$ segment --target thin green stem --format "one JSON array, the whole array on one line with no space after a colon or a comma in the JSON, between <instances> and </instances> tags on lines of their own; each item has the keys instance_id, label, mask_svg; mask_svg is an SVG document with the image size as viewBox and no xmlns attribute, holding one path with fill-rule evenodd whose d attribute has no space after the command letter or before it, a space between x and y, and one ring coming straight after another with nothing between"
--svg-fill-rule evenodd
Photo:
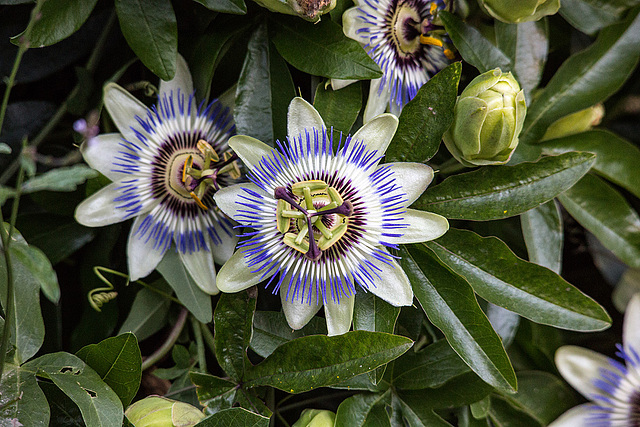
<instances>
[{"instance_id":1,"label":"thin green stem","mask_svg":"<svg viewBox=\"0 0 640 427\"><path fill-rule=\"evenodd\" d=\"M205 351L202 332L199 321L192 315L190 318L193 331L196 343L197 352L198 360L198 364L200 372L206 372L207 368L206 363Z\"/></svg>"},{"instance_id":2,"label":"thin green stem","mask_svg":"<svg viewBox=\"0 0 640 427\"><path fill-rule=\"evenodd\" d=\"M21 166L19 171L15 196L13 200L9 228L5 238L4 219L0 209L0 224L2 235L5 260L7 271L7 298L4 306L5 314L5 319L0 346L0 383L1 385L10 333L10 327L14 313L15 308L14 299L14 286L11 257L10 252L11 239L14 231L18 211L22 185L24 178L24 168ZM23 152L26 145L26 139L23 143Z\"/></svg>"},{"instance_id":3,"label":"thin green stem","mask_svg":"<svg viewBox=\"0 0 640 427\"><path fill-rule=\"evenodd\" d=\"M189 313L187 309L183 307L181 310L177 320L166 340L159 348L142 362L142 371L143 371L151 367L169 353L180 335L185 325L188 313Z\"/></svg>"},{"instance_id":4,"label":"thin green stem","mask_svg":"<svg viewBox=\"0 0 640 427\"><path fill-rule=\"evenodd\" d=\"M209 347L210 351L215 355L215 343L213 334L207 325L203 323L200 323L200 327L204 340L205 344Z\"/></svg>"},{"instance_id":5,"label":"thin green stem","mask_svg":"<svg viewBox=\"0 0 640 427\"><path fill-rule=\"evenodd\" d=\"M80 87L78 83L71 91L67 97L46 124L30 142L31 147L38 147L59 123L67 112L69 100L75 97ZM113 12L110 17L101 34L85 67L91 74L94 70L106 44L108 35L115 21L115 12ZM6 168L0 177L0 184L6 183L13 175L19 166L17 158ZM6 100L8 104L8 97L13 81L10 77L5 94ZM2 120L6 110L6 106L3 99L3 106L0 112L0 130L2 125ZM37 7L45 0L38 0ZM22 55L19 50L18 54L21 58ZM29 26L26 31L30 31ZM25 31L25 37L28 32Z\"/></svg>"}]
</instances>

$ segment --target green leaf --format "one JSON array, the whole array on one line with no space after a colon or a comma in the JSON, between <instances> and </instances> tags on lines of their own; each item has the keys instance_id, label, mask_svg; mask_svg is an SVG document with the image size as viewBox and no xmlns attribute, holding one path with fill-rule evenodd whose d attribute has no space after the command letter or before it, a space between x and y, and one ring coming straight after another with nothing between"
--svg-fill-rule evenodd
<instances>
[{"instance_id":1,"label":"green leaf","mask_svg":"<svg viewBox=\"0 0 640 427\"><path fill-rule=\"evenodd\" d=\"M251 136L273 146L276 139L283 140L287 133L284 119L287 114L289 104L295 95L295 90L292 79L286 64L269 41L266 22L257 27L249 40L247 53L238 82L236 93L236 103L234 115L238 133Z\"/></svg>"},{"instance_id":2,"label":"green leaf","mask_svg":"<svg viewBox=\"0 0 640 427\"><path fill-rule=\"evenodd\" d=\"M354 330L362 330L374 332L383 332L393 334L396 322L400 313L400 307L395 307L391 305L369 292L358 292L356 298L353 316ZM382 379L387 365L384 365L374 371L368 372L373 383L376 384Z\"/></svg>"},{"instance_id":3,"label":"green leaf","mask_svg":"<svg viewBox=\"0 0 640 427\"><path fill-rule=\"evenodd\" d=\"M640 219L636 211L632 209L622 195L601 179L591 174L587 175L568 191L558 197L565 209L584 227L596 236L606 248L610 250L619 258L631 267L640 268Z\"/></svg>"},{"instance_id":4,"label":"green leaf","mask_svg":"<svg viewBox=\"0 0 640 427\"><path fill-rule=\"evenodd\" d=\"M589 35L593 35L602 28L616 22L621 16L625 9L623 5L617 5L613 2L605 0L562 0L559 11L560 15L575 28Z\"/></svg>"},{"instance_id":5,"label":"green leaf","mask_svg":"<svg viewBox=\"0 0 640 427\"><path fill-rule=\"evenodd\" d=\"M213 314L212 310L211 297L199 288L181 261L177 252L169 249L165 254L161 262L158 264L157 269L173 289L181 303L202 323L210 323Z\"/></svg>"},{"instance_id":6,"label":"green leaf","mask_svg":"<svg viewBox=\"0 0 640 427\"><path fill-rule=\"evenodd\" d=\"M23 244L14 244L10 246L11 255L16 260L28 271L33 279L37 281L44 294L49 300L55 304L59 303L60 295L60 289L56 273L53 268L50 262L42 251L36 247Z\"/></svg>"},{"instance_id":7,"label":"green leaf","mask_svg":"<svg viewBox=\"0 0 640 427\"><path fill-rule=\"evenodd\" d=\"M327 335L326 320L315 315L302 329L294 330L289 326L283 312L261 311L256 311L254 315L253 326L253 332L250 345L253 350L259 355L263 357L267 357L280 345L284 343L303 336L314 335Z\"/></svg>"},{"instance_id":8,"label":"green leaf","mask_svg":"<svg viewBox=\"0 0 640 427\"><path fill-rule=\"evenodd\" d=\"M415 389L434 388L439 387L456 377L470 372L470 368L451 347L446 340L441 340L433 344L418 352L409 351L393 362L393 376L391 380L392 384L399 389L410 390Z\"/></svg>"},{"instance_id":9,"label":"green leaf","mask_svg":"<svg viewBox=\"0 0 640 427\"><path fill-rule=\"evenodd\" d=\"M45 47L56 43L68 37L74 33L82 26L89 16L97 3L97 0L48 0L42 4L40 12L41 18L35 21L28 41L31 47ZM18 45L25 32L11 38L11 42Z\"/></svg>"},{"instance_id":10,"label":"green leaf","mask_svg":"<svg viewBox=\"0 0 640 427\"><path fill-rule=\"evenodd\" d=\"M488 383L501 390L511 393L517 389L516 376L499 337L492 328L490 323L478 304L472 289L467 283L439 261L425 246L420 244L407 246L401 250L401 265L411 281L415 295L431 323L442 331L451 346L474 372Z\"/></svg>"},{"instance_id":11,"label":"green leaf","mask_svg":"<svg viewBox=\"0 0 640 427\"><path fill-rule=\"evenodd\" d=\"M114 427L121 427L123 419L123 409L122 404L117 395L100 377L93 369L88 366L79 358L69 353L59 352L46 354L25 364L25 368L34 371L51 380L68 396L77 404L87 425L91 426Z\"/></svg>"},{"instance_id":12,"label":"green leaf","mask_svg":"<svg viewBox=\"0 0 640 427\"><path fill-rule=\"evenodd\" d=\"M82 164L78 164L73 166L56 168L38 176L30 179L25 182L22 187L22 193L27 194L45 190L69 192L77 190L78 185L82 184L88 179L97 177L99 173L86 165Z\"/></svg>"},{"instance_id":13,"label":"green leaf","mask_svg":"<svg viewBox=\"0 0 640 427\"><path fill-rule=\"evenodd\" d=\"M320 387L332 385L369 371L394 359L408 350L412 346L412 341L404 337L377 332L354 331L338 336L311 336L299 338L281 345L261 363L247 371L244 384L247 388L266 385L291 393L299 393Z\"/></svg>"},{"instance_id":14,"label":"green leaf","mask_svg":"<svg viewBox=\"0 0 640 427\"><path fill-rule=\"evenodd\" d=\"M296 17L278 16L274 21L274 32L273 41L278 51L286 61L301 71L311 74L329 78L348 79L367 79L378 78L382 76L380 68L368 55L358 42L348 38L343 34L342 27L326 18L315 24L304 21Z\"/></svg>"},{"instance_id":15,"label":"green leaf","mask_svg":"<svg viewBox=\"0 0 640 427\"><path fill-rule=\"evenodd\" d=\"M411 207L426 210L443 215L449 219L492 220L505 218L520 214L549 201L575 184L590 169L596 157L589 153L574 153L545 157L534 163L523 163L513 166L492 166L480 168L474 171L449 177L440 184L427 190Z\"/></svg>"},{"instance_id":16,"label":"green leaf","mask_svg":"<svg viewBox=\"0 0 640 427\"><path fill-rule=\"evenodd\" d=\"M141 366L142 358L136 337L129 332L115 337L110 337L97 344L88 345L79 350L76 355L92 368L119 397L124 408L129 405L137 393L142 376Z\"/></svg>"},{"instance_id":17,"label":"green leaf","mask_svg":"<svg viewBox=\"0 0 640 427\"><path fill-rule=\"evenodd\" d=\"M401 161L409 161L422 162L431 158L437 152L444 133L449 127L453 120L453 110L456 100L459 81L462 67L460 62L456 62L439 72L420 88L416 96L404 107L400 116L398 129L385 155L386 162Z\"/></svg>"},{"instance_id":18,"label":"green leaf","mask_svg":"<svg viewBox=\"0 0 640 427\"><path fill-rule=\"evenodd\" d=\"M162 80L169 81L174 77L176 69L177 51L177 21L170 0L115 0L115 6L122 32L130 47L143 63L147 67Z\"/></svg>"},{"instance_id":19,"label":"green leaf","mask_svg":"<svg viewBox=\"0 0 640 427\"><path fill-rule=\"evenodd\" d=\"M318 84L316 90L314 100L314 106L324 120L327 129L333 128L333 133L334 141L337 141L341 133L343 138L350 134L351 129L357 118L362 106L362 84L358 82L353 83L339 90L334 90L330 88L329 82Z\"/></svg>"},{"instance_id":20,"label":"green leaf","mask_svg":"<svg viewBox=\"0 0 640 427\"><path fill-rule=\"evenodd\" d=\"M489 418L493 424L506 427L541 427L543 426L530 416L520 411L506 401L506 399L496 395L492 395L490 401L491 405L489 409Z\"/></svg>"},{"instance_id":21,"label":"green leaf","mask_svg":"<svg viewBox=\"0 0 640 427\"><path fill-rule=\"evenodd\" d=\"M242 15L246 14L247 10L245 2L242 0L194 0L209 9L215 11L233 14L238 14Z\"/></svg>"},{"instance_id":22,"label":"green leaf","mask_svg":"<svg viewBox=\"0 0 640 427\"><path fill-rule=\"evenodd\" d=\"M521 226L530 262L540 265L549 269L557 274L560 274L562 265L563 247L564 238L562 218L559 206L554 199L526 212L520 216Z\"/></svg>"},{"instance_id":23,"label":"green leaf","mask_svg":"<svg viewBox=\"0 0 640 427\"><path fill-rule=\"evenodd\" d=\"M500 49L495 46L476 29L469 25L464 23L460 18L453 14L445 11L439 11L438 15L441 19L452 41L464 60L476 68L482 73L498 67L504 72L511 71L512 67L511 61Z\"/></svg>"},{"instance_id":24,"label":"green leaf","mask_svg":"<svg viewBox=\"0 0 640 427\"><path fill-rule=\"evenodd\" d=\"M214 414L198 423L195 427L226 427L230 426L247 427L269 427L269 418L249 411L243 408L229 408Z\"/></svg>"},{"instance_id":25,"label":"green leaf","mask_svg":"<svg viewBox=\"0 0 640 427\"><path fill-rule=\"evenodd\" d=\"M603 29L594 43L583 51L573 55L566 60L554 75L545 88L530 105L523 130L520 136L520 145L539 141L550 124L564 116L591 106L606 99L621 87L635 67L640 56L640 6L633 9L625 20Z\"/></svg>"},{"instance_id":26,"label":"green leaf","mask_svg":"<svg viewBox=\"0 0 640 427\"><path fill-rule=\"evenodd\" d=\"M251 365L246 353L251 339L253 318L255 310L257 297L257 289L253 288L247 291L232 294L222 293L217 304L214 315L214 341L216 357L222 369L234 380L238 382L242 380Z\"/></svg>"},{"instance_id":27,"label":"green leaf","mask_svg":"<svg viewBox=\"0 0 640 427\"><path fill-rule=\"evenodd\" d=\"M229 49L234 39L245 31L250 25L250 23L237 17L233 17L225 16L226 20L216 20L214 25L194 42L193 47L187 55L193 78L194 86L199 99L206 99L210 97L211 87L214 74L220 60Z\"/></svg>"},{"instance_id":28,"label":"green leaf","mask_svg":"<svg viewBox=\"0 0 640 427\"><path fill-rule=\"evenodd\" d=\"M16 224L30 244L40 249L54 265L66 258L93 239L96 234L95 230L91 228L82 226L76 222L74 218L48 213L32 213L19 215Z\"/></svg>"},{"instance_id":29,"label":"green leaf","mask_svg":"<svg viewBox=\"0 0 640 427\"><path fill-rule=\"evenodd\" d=\"M399 397L422 419L427 419L432 413L432 409L457 407L470 404L483 398L489 394L493 389L492 387L481 380L478 376L471 372L455 378L438 388L417 390L406 390L398 391Z\"/></svg>"},{"instance_id":30,"label":"green leaf","mask_svg":"<svg viewBox=\"0 0 640 427\"><path fill-rule=\"evenodd\" d=\"M510 59L513 66L512 72L526 95L527 104L530 104L532 91L536 88L540 82L548 53L548 30L547 21L543 19L538 21L524 22L517 24L508 24L495 20L496 41L498 46Z\"/></svg>"},{"instance_id":31,"label":"green leaf","mask_svg":"<svg viewBox=\"0 0 640 427\"><path fill-rule=\"evenodd\" d=\"M32 370L26 369L17 365L7 363L4 367L2 378L0 385L0 419L3 421L3 425L12 426L17 426L48 427L50 424L50 414L49 405L43 392L38 385L35 374ZM14 420L21 424L13 423Z\"/></svg>"},{"instance_id":32,"label":"green leaf","mask_svg":"<svg viewBox=\"0 0 640 427\"><path fill-rule=\"evenodd\" d=\"M236 383L208 374L193 371L189 373L192 383L195 385L199 403L206 408L206 413L214 413L224 409L228 409L233 405L238 387Z\"/></svg>"},{"instance_id":33,"label":"green leaf","mask_svg":"<svg viewBox=\"0 0 640 427\"><path fill-rule=\"evenodd\" d=\"M502 397L520 411L532 418L542 425L547 425L557 418L576 404L575 393L567 386L565 382L550 373L539 371L518 372L519 391L515 394Z\"/></svg>"},{"instance_id":34,"label":"green leaf","mask_svg":"<svg viewBox=\"0 0 640 427\"><path fill-rule=\"evenodd\" d=\"M598 129L543 142L540 146L545 154L559 154L571 151L584 151L596 154L596 160L593 166L592 170L607 179L631 192L636 196L640 198L640 174L634 172L640 162L640 149L635 145L607 130Z\"/></svg>"},{"instance_id":35,"label":"green leaf","mask_svg":"<svg viewBox=\"0 0 640 427\"><path fill-rule=\"evenodd\" d=\"M23 256L23 251L27 244L16 229L12 235L13 242L10 247L12 257L12 271L14 287L14 306L13 315L10 321L11 343L15 348L14 361L20 365L35 355L44 342L45 330L40 306L39 297L41 286L40 281L22 261L30 252ZM5 255L1 240L0 241L0 300L3 304L7 299L7 273ZM5 223L4 228L0 226L0 232L7 232L8 227Z\"/></svg>"},{"instance_id":36,"label":"green leaf","mask_svg":"<svg viewBox=\"0 0 640 427\"><path fill-rule=\"evenodd\" d=\"M356 427L391 426L388 415L385 410L385 404L388 399L388 393L383 394L367 393L361 393L348 398L340 404L336 413L335 427Z\"/></svg>"},{"instance_id":37,"label":"green leaf","mask_svg":"<svg viewBox=\"0 0 640 427\"><path fill-rule=\"evenodd\" d=\"M494 237L481 237L471 231L450 229L443 237L425 244L445 263L468 281L479 296L490 302L515 312L535 322L554 326L560 328L581 331L595 331L607 328L611 321L605 310L595 301L567 282L562 277L543 267L520 259L501 241Z\"/></svg>"},{"instance_id":38,"label":"green leaf","mask_svg":"<svg viewBox=\"0 0 640 427\"><path fill-rule=\"evenodd\" d=\"M12 151L10 146L8 144L0 142L0 154L11 154Z\"/></svg>"},{"instance_id":39,"label":"green leaf","mask_svg":"<svg viewBox=\"0 0 640 427\"><path fill-rule=\"evenodd\" d=\"M163 296L147 288L143 288L137 293L127 317L120 328L118 334L122 334L126 332L132 332L140 342L149 337L157 332L164 327L169 310L170 304L170 300Z\"/></svg>"},{"instance_id":40,"label":"green leaf","mask_svg":"<svg viewBox=\"0 0 640 427\"><path fill-rule=\"evenodd\" d=\"M403 418L405 419L409 427L450 427L451 425L430 409L420 410L419 414L417 413L408 405L395 394L391 398L398 402L399 409Z\"/></svg>"}]
</instances>

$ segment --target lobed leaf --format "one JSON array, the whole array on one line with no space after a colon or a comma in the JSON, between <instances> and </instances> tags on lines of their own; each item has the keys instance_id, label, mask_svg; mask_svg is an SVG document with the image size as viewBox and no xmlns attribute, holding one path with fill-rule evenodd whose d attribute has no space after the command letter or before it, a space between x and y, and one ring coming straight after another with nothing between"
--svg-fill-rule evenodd
<instances>
[{"instance_id":1,"label":"lobed leaf","mask_svg":"<svg viewBox=\"0 0 640 427\"><path fill-rule=\"evenodd\" d=\"M309 335L327 335L326 321L322 318L315 316L302 329L294 330L289 326L283 312L261 311L256 311L254 315L253 326L253 331L250 344L251 348L259 355L263 357L269 356L278 346L294 339Z\"/></svg>"},{"instance_id":2,"label":"lobed leaf","mask_svg":"<svg viewBox=\"0 0 640 427\"><path fill-rule=\"evenodd\" d=\"M450 65L438 73L419 89L416 95L403 109L400 115L398 128L390 145L385 154L385 162L404 161L423 162L433 157L439 148L442 137L453 121L453 111L457 97L458 86L462 67L460 61Z\"/></svg>"},{"instance_id":3,"label":"lobed leaf","mask_svg":"<svg viewBox=\"0 0 640 427\"><path fill-rule=\"evenodd\" d=\"M514 312L535 322L554 326L558 328L581 331L595 331L607 328L611 321L605 310L595 301L567 282L562 277L543 267L520 259L501 241L494 237L481 237L471 231L450 229L443 237L425 244L445 263L469 282L477 294L486 300Z\"/></svg>"},{"instance_id":4,"label":"lobed leaf","mask_svg":"<svg viewBox=\"0 0 640 427\"><path fill-rule=\"evenodd\" d=\"M589 153L572 152L557 156L545 157L534 163L523 163L513 166L492 166L480 168L474 171L449 177L440 184L427 190L412 206L417 209L426 210L443 215L449 219L488 220L501 219L520 214L549 201L575 184L589 169L595 161L595 156Z\"/></svg>"},{"instance_id":5,"label":"lobed leaf","mask_svg":"<svg viewBox=\"0 0 640 427\"><path fill-rule=\"evenodd\" d=\"M147 288L142 288L136 295L128 315L119 330L118 335L128 332L133 333L139 341L146 339L163 328L166 323L166 318L169 311L170 303L169 299Z\"/></svg>"},{"instance_id":6,"label":"lobed leaf","mask_svg":"<svg viewBox=\"0 0 640 427\"><path fill-rule=\"evenodd\" d=\"M243 408L229 408L216 413L201 421L194 427L225 427L229 426L248 427L269 427L269 418L262 415L251 412Z\"/></svg>"},{"instance_id":7,"label":"lobed leaf","mask_svg":"<svg viewBox=\"0 0 640 427\"><path fill-rule=\"evenodd\" d=\"M316 89L314 100L314 106L324 120L327 129L333 128L333 138L336 143L340 137L345 138L350 132L359 114L362 107L362 84L358 81L339 90L334 90L329 87L328 83L324 84L319 84Z\"/></svg>"},{"instance_id":8,"label":"lobed leaf","mask_svg":"<svg viewBox=\"0 0 640 427\"><path fill-rule=\"evenodd\" d=\"M401 264L410 279L415 295L431 323L442 331L451 346L471 369L486 382L499 389L508 393L514 393L517 387L516 376L501 341L478 304L472 289L467 282L444 265L423 244L408 245L401 250Z\"/></svg>"},{"instance_id":9,"label":"lobed leaf","mask_svg":"<svg viewBox=\"0 0 640 427\"><path fill-rule=\"evenodd\" d=\"M50 424L50 412L49 405L44 393L38 385L35 373L33 370L26 369L15 364L5 363L0 386L0 420L9 423L4 425L18 425L40 427L48 427Z\"/></svg>"},{"instance_id":10,"label":"lobed leaf","mask_svg":"<svg viewBox=\"0 0 640 427\"><path fill-rule=\"evenodd\" d=\"M52 191L59 191L68 192L75 191L79 185L84 183L88 179L97 177L99 173L86 165L82 164L78 164L73 166L56 168L28 180L22 185L22 193L27 194L45 190Z\"/></svg>"},{"instance_id":11,"label":"lobed leaf","mask_svg":"<svg viewBox=\"0 0 640 427\"><path fill-rule=\"evenodd\" d=\"M357 394L346 399L340 404L336 413L335 427L362 427L374 425L377 426L391 426L388 415L385 410L385 403L389 400L389 392L383 394L367 393L363 393Z\"/></svg>"}]
</instances>

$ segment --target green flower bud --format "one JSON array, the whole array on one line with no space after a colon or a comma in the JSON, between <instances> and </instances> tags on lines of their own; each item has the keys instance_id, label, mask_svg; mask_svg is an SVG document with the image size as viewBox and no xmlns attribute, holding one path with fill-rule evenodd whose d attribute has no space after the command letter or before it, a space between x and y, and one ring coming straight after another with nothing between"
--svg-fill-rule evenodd
<instances>
[{"instance_id":1,"label":"green flower bud","mask_svg":"<svg viewBox=\"0 0 640 427\"><path fill-rule=\"evenodd\" d=\"M596 105L563 117L550 125L541 140L547 140L575 134L587 131L600 123L604 115L604 107L601 103Z\"/></svg>"},{"instance_id":2,"label":"green flower bud","mask_svg":"<svg viewBox=\"0 0 640 427\"><path fill-rule=\"evenodd\" d=\"M489 14L500 21L508 23L517 23L529 21L536 21L547 15L553 15L559 10L560 4L560 0L519 0L515 1L511 0L481 0L481 3Z\"/></svg>"},{"instance_id":3,"label":"green flower bud","mask_svg":"<svg viewBox=\"0 0 640 427\"><path fill-rule=\"evenodd\" d=\"M526 113L526 106L524 94L518 83L510 73L503 73L497 68L484 73L472 80L458 98L454 110L454 119L452 125L443 137L446 146L453 156L465 166L473 166L503 164L508 162L518 143L518 136L522 129Z\"/></svg>"},{"instance_id":4,"label":"green flower bud","mask_svg":"<svg viewBox=\"0 0 640 427\"><path fill-rule=\"evenodd\" d=\"M291 15L298 16L308 21L316 22L320 20L320 16L332 10L336 5L336 0L255 0L259 5L268 9L271 11Z\"/></svg>"},{"instance_id":5,"label":"green flower bud","mask_svg":"<svg viewBox=\"0 0 640 427\"><path fill-rule=\"evenodd\" d=\"M292 427L333 427L335 422L336 415L332 412L327 410L309 409L305 409L301 414L300 418L294 423Z\"/></svg>"},{"instance_id":6,"label":"green flower bud","mask_svg":"<svg viewBox=\"0 0 640 427\"><path fill-rule=\"evenodd\" d=\"M125 415L130 423L136 427L187 427L194 426L205 417L202 411L191 405L159 396L150 396L139 401L129 406L125 412Z\"/></svg>"}]
</instances>

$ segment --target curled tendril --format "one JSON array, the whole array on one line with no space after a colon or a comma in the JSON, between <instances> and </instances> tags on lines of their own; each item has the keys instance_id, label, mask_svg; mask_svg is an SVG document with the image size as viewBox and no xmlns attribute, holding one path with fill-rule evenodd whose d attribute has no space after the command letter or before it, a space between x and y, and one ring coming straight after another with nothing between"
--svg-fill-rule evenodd
<instances>
[{"instance_id":1,"label":"curled tendril","mask_svg":"<svg viewBox=\"0 0 640 427\"><path fill-rule=\"evenodd\" d=\"M103 272L109 273L121 277L126 278L127 280L126 284L129 285L129 276L125 274L105 267L95 266L93 270L95 275L104 283L107 285L106 287L96 288L90 291L87 295L89 303L94 310L101 312L101 307L106 303L116 298L118 294L114 289L115 289L113 285L103 274Z\"/></svg>"}]
</instances>

